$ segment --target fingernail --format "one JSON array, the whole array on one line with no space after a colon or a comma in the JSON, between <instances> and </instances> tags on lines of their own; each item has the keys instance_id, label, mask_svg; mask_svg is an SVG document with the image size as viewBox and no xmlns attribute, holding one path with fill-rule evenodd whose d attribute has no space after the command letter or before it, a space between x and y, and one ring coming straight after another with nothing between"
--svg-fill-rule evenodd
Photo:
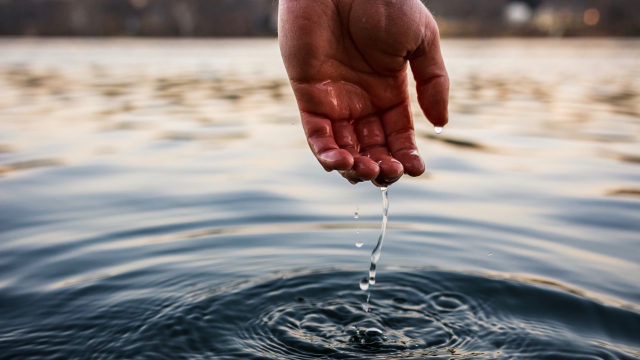
<instances>
[{"instance_id":1,"label":"fingernail","mask_svg":"<svg viewBox=\"0 0 640 360\"><path fill-rule=\"evenodd\" d=\"M319 158L326 161L335 161L341 158L340 154L335 150L329 150L325 152L318 155Z\"/></svg>"}]
</instances>

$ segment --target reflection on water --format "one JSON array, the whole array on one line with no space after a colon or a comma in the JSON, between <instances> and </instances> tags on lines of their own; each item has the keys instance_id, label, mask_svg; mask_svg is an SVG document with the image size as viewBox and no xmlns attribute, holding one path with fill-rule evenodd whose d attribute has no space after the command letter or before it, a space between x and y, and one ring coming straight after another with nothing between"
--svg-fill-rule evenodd
<instances>
[{"instance_id":1,"label":"reflection on water","mask_svg":"<svg viewBox=\"0 0 640 360\"><path fill-rule=\"evenodd\" d=\"M10 358L215 358L219 359L394 358L565 358L624 359L640 357L640 279L640 145L640 40L446 41L443 49L452 80L451 122L439 136L414 106L419 146L427 164L427 174L392 185L393 211L368 312L362 312L363 292L354 284L365 275L380 226L380 194L370 185L352 186L335 174L324 173L307 148L275 40L0 40L0 305L0 355ZM384 336L366 332L376 327Z\"/></svg>"}]
</instances>

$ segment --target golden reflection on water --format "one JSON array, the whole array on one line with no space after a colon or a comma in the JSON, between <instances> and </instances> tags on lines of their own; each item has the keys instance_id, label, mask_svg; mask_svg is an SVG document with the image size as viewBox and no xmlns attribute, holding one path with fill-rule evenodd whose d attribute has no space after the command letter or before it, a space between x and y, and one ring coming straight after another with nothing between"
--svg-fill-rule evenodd
<instances>
[{"instance_id":1,"label":"golden reflection on water","mask_svg":"<svg viewBox=\"0 0 640 360\"><path fill-rule=\"evenodd\" d=\"M252 159L242 159L246 166L278 167L305 154L306 144L301 131L295 102L280 59L276 40L2 40L0 64L0 177L34 168L83 163L104 159L134 166L174 166L202 154L230 151L249 151L258 154ZM481 164L511 171L537 172L558 171L558 166L543 159L563 157L604 158L637 166L640 153L638 142L640 135L640 40L448 40L443 46L451 80L451 124L437 137L420 112L413 95L419 146L424 149L441 143L451 154L487 153L477 159ZM597 191L602 195L637 196L637 185L602 183ZM274 161L258 155L264 149L289 152L282 161ZM541 159L514 164L509 157Z\"/></svg>"}]
</instances>

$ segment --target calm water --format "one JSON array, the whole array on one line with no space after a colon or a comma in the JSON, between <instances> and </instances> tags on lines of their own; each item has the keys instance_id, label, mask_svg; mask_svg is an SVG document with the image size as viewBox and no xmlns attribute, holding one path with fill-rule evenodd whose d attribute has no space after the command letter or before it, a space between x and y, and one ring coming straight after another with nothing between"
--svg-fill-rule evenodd
<instances>
[{"instance_id":1,"label":"calm water","mask_svg":"<svg viewBox=\"0 0 640 360\"><path fill-rule=\"evenodd\" d=\"M415 179L406 178L389 188L389 224L375 284L363 292L357 284L367 274L382 221L380 191L370 185L351 186L336 174L326 174L308 151L275 40L158 41L140 40L0 40L0 358L5 359L553 359L640 359L640 40L446 41L443 50L452 79L451 122L439 136L415 108L420 148L427 162L427 174ZM369 312L362 310L370 292Z\"/></svg>"}]
</instances>

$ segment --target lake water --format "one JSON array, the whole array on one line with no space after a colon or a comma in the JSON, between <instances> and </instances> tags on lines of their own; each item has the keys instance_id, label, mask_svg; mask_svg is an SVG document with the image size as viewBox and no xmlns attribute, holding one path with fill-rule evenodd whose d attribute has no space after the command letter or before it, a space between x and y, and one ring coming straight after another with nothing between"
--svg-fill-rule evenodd
<instances>
[{"instance_id":1,"label":"lake water","mask_svg":"<svg viewBox=\"0 0 640 360\"><path fill-rule=\"evenodd\" d=\"M413 103L419 144L428 172L419 178L404 178L389 188L389 222L375 285L363 292L357 282L368 275L370 256L378 238L382 215L380 191L370 184L350 185L336 173L325 173L308 150L275 40L0 40L0 359L640 359L640 40L445 40L443 47L452 82L450 123L438 137ZM369 312L362 309L370 293Z\"/></svg>"}]
</instances>

